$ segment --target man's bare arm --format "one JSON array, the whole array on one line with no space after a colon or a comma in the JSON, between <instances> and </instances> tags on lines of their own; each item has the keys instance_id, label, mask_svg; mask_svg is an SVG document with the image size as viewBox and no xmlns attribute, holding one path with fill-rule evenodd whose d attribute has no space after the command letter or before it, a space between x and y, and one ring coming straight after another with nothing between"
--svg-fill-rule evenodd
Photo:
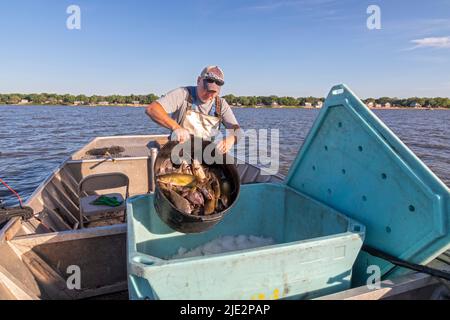
<instances>
[{"instance_id":1,"label":"man's bare arm","mask_svg":"<svg viewBox=\"0 0 450 320\"><path fill-rule=\"evenodd\" d=\"M171 130L172 131L171 140L176 141L183 143L189 139L190 139L190 135L188 131L180 126L176 121L172 119L161 105L161 104L155 101L148 106L146 110L146 114L154 121L158 124L162 126Z\"/></svg>"},{"instance_id":2,"label":"man's bare arm","mask_svg":"<svg viewBox=\"0 0 450 320\"><path fill-rule=\"evenodd\" d=\"M173 120L159 103L155 101L156 102L153 102L148 106L146 110L146 114L154 121L158 124L173 131L182 127L174 120Z\"/></svg>"}]
</instances>

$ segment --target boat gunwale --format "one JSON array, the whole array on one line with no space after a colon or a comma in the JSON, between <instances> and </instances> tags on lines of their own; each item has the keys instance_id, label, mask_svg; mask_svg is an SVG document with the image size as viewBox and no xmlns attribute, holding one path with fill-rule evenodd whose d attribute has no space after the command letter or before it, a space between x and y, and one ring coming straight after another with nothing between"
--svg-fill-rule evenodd
<instances>
[{"instance_id":1,"label":"boat gunwale","mask_svg":"<svg viewBox=\"0 0 450 320\"><path fill-rule=\"evenodd\" d=\"M33 247L40 244L47 244L84 239L124 234L127 230L126 223L90 228L78 229L54 232L37 234L30 234L26 235L18 236L8 242L12 243L10 244L29 247Z\"/></svg>"}]
</instances>

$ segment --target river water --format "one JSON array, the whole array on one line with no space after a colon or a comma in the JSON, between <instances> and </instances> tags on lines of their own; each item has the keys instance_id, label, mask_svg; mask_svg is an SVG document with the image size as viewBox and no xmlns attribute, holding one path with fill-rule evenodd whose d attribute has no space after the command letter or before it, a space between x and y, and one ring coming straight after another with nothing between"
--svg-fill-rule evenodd
<instances>
[{"instance_id":1,"label":"river water","mask_svg":"<svg viewBox=\"0 0 450 320\"><path fill-rule=\"evenodd\" d=\"M144 108L120 107L79 107L57 106L0 106L0 176L26 200L41 182L63 161L75 151L97 136L147 134L164 134L169 132L157 126L144 114ZM450 185L450 111L442 110L375 110L376 115L448 186ZM235 113L242 127L255 129L278 128L280 133L280 173L285 174L301 146L319 111L308 109L235 109ZM0 197L10 206L18 204L15 199L0 183Z\"/></svg>"}]
</instances>

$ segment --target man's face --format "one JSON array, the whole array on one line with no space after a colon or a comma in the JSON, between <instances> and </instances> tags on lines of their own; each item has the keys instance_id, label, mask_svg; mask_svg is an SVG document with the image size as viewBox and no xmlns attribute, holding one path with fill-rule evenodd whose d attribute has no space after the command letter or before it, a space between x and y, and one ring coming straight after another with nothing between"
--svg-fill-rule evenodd
<instances>
[{"instance_id":1,"label":"man's face","mask_svg":"<svg viewBox=\"0 0 450 320\"><path fill-rule=\"evenodd\" d=\"M207 102L210 101L216 97L220 93L220 89L217 91L208 91L206 87L205 88L205 83L204 78L200 77L199 77L197 82L198 92L197 91L199 99L203 102Z\"/></svg>"}]
</instances>

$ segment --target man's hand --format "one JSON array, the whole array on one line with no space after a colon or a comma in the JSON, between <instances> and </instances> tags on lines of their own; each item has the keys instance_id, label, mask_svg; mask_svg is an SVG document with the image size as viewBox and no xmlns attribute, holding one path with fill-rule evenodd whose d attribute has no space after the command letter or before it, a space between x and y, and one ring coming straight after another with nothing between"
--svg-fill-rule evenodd
<instances>
[{"instance_id":1,"label":"man's hand","mask_svg":"<svg viewBox=\"0 0 450 320\"><path fill-rule=\"evenodd\" d=\"M222 154L227 153L232 147L236 140L235 141L235 136L229 136L219 142L216 147L217 150Z\"/></svg>"},{"instance_id":2,"label":"man's hand","mask_svg":"<svg viewBox=\"0 0 450 320\"><path fill-rule=\"evenodd\" d=\"M179 127L172 132L171 139L173 141L177 141L181 143L183 143L186 141L190 140L190 135L189 131L181 127Z\"/></svg>"}]
</instances>

